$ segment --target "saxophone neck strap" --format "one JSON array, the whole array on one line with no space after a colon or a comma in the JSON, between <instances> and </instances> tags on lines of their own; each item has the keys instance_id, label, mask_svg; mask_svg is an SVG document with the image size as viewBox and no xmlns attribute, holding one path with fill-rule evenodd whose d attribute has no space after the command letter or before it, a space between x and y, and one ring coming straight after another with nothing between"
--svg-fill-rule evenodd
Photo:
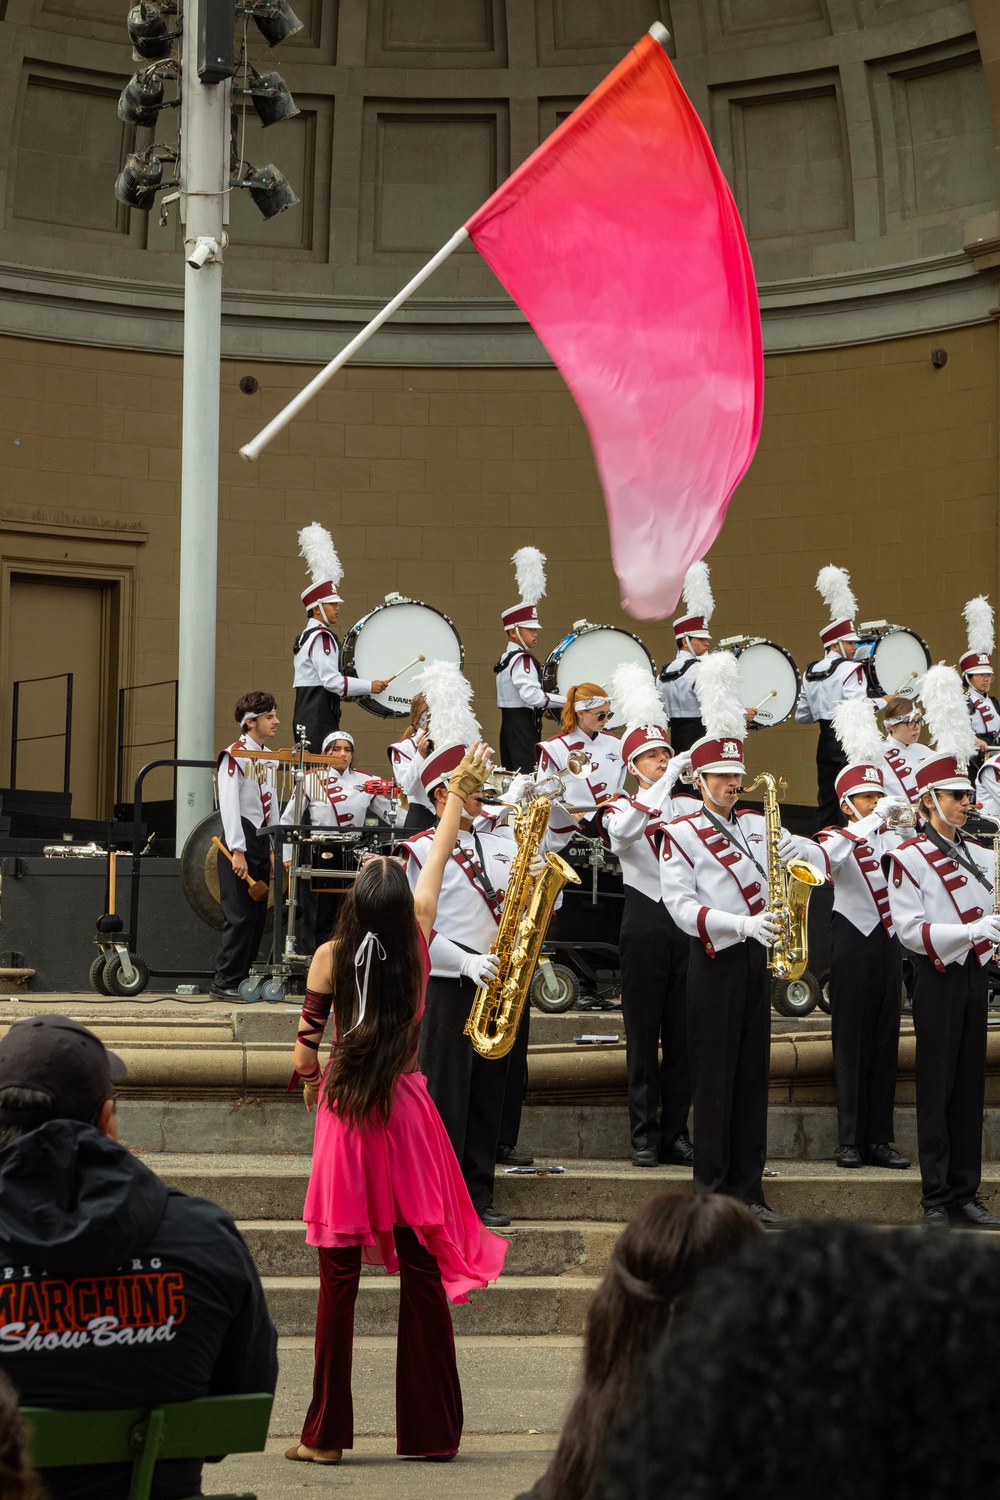
<instances>
[{"instance_id":1,"label":"saxophone neck strap","mask_svg":"<svg viewBox=\"0 0 1000 1500\"><path fill-rule=\"evenodd\" d=\"M703 804L703 813L708 820L738 852L748 858L762 876L767 880L767 874L743 840L736 837L735 833L729 824L718 818Z\"/></svg>"},{"instance_id":2,"label":"saxophone neck strap","mask_svg":"<svg viewBox=\"0 0 1000 1500\"><path fill-rule=\"evenodd\" d=\"M972 858L962 852L962 846L957 839L953 842L945 839L928 822L923 829L924 837L943 854L971 874L984 889L991 891L992 887L982 871Z\"/></svg>"}]
</instances>

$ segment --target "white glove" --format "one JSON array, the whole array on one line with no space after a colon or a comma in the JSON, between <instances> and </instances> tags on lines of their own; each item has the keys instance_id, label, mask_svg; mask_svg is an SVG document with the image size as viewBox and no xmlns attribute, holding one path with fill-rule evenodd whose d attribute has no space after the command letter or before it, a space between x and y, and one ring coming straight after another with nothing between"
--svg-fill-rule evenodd
<instances>
[{"instance_id":1,"label":"white glove","mask_svg":"<svg viewBox=\"0 0 1000 1500\"><path fill-rule=\"evenodd\" d=\"M502 803L518 808L526 798L528 789L534 785L534 777L525 773L519 773L513 777L506 792L503 793L500 799Z\"/></svg>"},{"instance_id":2,"label":"white glove","mask_svg":"<svg viewBox=\"0 0 1000 1500\"><path fill-rule=\"evenodd\" d=\"M741 938L748 938L756 940L765 946L770 946L778 939L781 933L781 927L777 918L769 911L765 911L756 915L744 918L741 923Z\"/></svg>"},{"instance_id":3,"label":"white glove","mask_svg":"<svg viewBox=\"0 0 1000 1500\"><path fill-rule=\"evenodd\" d=\"M483 954L466 954L461 963L461 975L470 978L478 987L495 979L499 971L499 959L494 955L487 953Z\"/></svg>"},{"instance_id":4,"label":"white glove","mask_svg":"<svg viewBox=\"0 0 1000 1500\"><path fill-rule=\"evenodd\" d=\"M537 879L545 869L547 864L545 856L541 853L537 852L530 858L528 867L529 873L533 879Z\"/></svg>"},{"instance_id":5,"label":"white glove","mask_svg":"<svg viewBox=\"0 0 1000 1500\"><path fill-rule=\"evenodd\" d=\"M887 795L880 798L875 806L874 811L883 823L887 822L890 817L905 812L909 805L906 801L898 797Z\"/></svg>"},{"instance_id":6,"label":"white glove","mask_svg":"<svg viewBox=\"0 0 1000 1500\"><path fill-rule=\"evenodd\" d=\"M1000 916L990 914L967 926L967 931L973 944L984 940L991 943L1000 943Z\"/></svg>"},{"instance_id":7,"label":"white glove","mask_svg":"<svg viewBox=\"0 0 1000 1500\"><path fill-rule=\"evenodd\" d=\"M777 851L781 865L786 866L791 860L796 858L798 853L796 840L783 828L777 847Z\"/></svg>"},{"instance_id":8,"label":"white glove","mask_svg":"<svg viewBox=\"0 0 1000 1500\"><path fill-rule=\"evenodd\" d=\"M691 755L687 750L672 756L661 780L667 783L670 790L680 781L682 774L691 766Z\"/></svg>"}]
</instances>

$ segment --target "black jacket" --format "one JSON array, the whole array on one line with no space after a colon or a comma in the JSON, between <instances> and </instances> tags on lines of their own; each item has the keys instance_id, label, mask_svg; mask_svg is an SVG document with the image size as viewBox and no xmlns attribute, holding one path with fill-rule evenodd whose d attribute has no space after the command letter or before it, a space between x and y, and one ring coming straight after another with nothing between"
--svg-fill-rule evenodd
<instances>
[{"instance_id":1,"label":"black jacket","mask_svg":"<svg viewBox=\"0 0 1000 1500\"><path fill-rule=\"evenodd\" d=\"M16 1384L23 1405L96 1410L185 1400L208 1394L274 1392L277 1376L276 1336L252 1259L230 1216L214 1204L169 1188L128 1150L93 1127L57 1119L25 1135L0 1154L0 1366ZM126 1500L129 1467L117 1465L43 1471L53 1500ZM170 1461L157 1465L153 1500L169 1500L200 1493L200 1461Z\"/></svg>"}]
</instances>

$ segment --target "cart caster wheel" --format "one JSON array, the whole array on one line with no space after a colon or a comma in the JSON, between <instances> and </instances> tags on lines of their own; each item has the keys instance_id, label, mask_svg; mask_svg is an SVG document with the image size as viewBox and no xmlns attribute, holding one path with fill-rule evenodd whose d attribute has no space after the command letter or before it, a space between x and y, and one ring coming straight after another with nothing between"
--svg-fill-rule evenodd
<instances>
[{"instance_id":1,"label":"cart caster wheel","mask_svg":"<svg viewBox=\"0 0 1000 1500\"><path fill-rule=\"evenodd\" d=\"M579 980L574 971L557 962L545 966L539 965L531 982L530 991L531 1004L544 1013L560 1013L570 1010L577 1000L580 992Z\"/></svg>"},{"instance_id":2,"label":"cart caster wheel","mask_svg":"<svg viewBox=\"0 0 1000 1500\"><path fill-rule=\"evenodd\" d=\"M285 998L286 992L284 982L276 977L264 981L260 988L260 998L266 1002L275 1003L281 1002Z\"/></svg>"},{"instance_id":3,"label":"cart caster wheel","mask_svg":"<svg viewBox=\"0 0 1000 1500\"><path fill-rule=\"evenodd\" d=\"M89 979L92 989L97 993L104 996L109 996L112 992L108 989L105 977L105 969L107 962L107 955L102 952L93 961L89 970Z\"/></svg>"},{"instance_id":4,"label":"cart caster wheel","mask_svg":"<svg viewBox=\"0 0 1000 1500\"><path fill-rule=\"evenodd\" d=\"M104 970L104 982L110 995L126 998L139 995L147 988L149 977L148 968L144 960L133 953L128 954L134 972L131 980L127 980L122 972L121 957L115 952L108 957Z\"/></svg>"},{"instance_id":5,"label":"cart caster wheel","mask_svg":"<svg viewBox=\"0 0 1000 1500\"><path fill-rule=\"evenodd\" d=\"M239 984L238 991L241 1000L251 1003L260 1000L261 976L257 975L251 975Z\"/></svg>"}]
</instances>

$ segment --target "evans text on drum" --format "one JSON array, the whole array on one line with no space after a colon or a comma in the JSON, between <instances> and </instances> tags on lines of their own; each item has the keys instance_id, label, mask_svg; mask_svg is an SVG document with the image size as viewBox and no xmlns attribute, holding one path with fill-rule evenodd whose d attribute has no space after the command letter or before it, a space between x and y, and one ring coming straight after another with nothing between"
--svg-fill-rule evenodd
<instances>
[{"instance_id":1,"label":"evans text on drum","mask_svg":"<svg viewBox=\"0 0 1000 1500\"><path fill-rule=\"evenodd\" d=\"M416 692L414 680L429 661L444 660L461 667L464 661L464 649L457 630L449 617L432 606L396 593L389 593L383 601L354 625L345 637L341 659L345 673L362 679L389 678L398 673L383 692L355 700L364 708L380 717L405 717L409 715L411 701ZM420 653L426 661L413 661Z\"/></svg>"},{"instance_id":2,"label":"evans text on drum","mask_svg":"<svg viewBox=\"0 0 1000 1500\"><path fill-rule=\"evenodd\" d=\"M638 636L614 626L595 624L582 620L574 623L572 631L561 640L547 658L543 667L543 685L546 691L566 694L570 687L588 681L609 689L611 677L617 668L625 663L635 662L648 668L654 678L656 669L652 656ZM619 728L624 721L613 716L606 724L607 729Z\"/></svg>"},{"instance_id":3,"label":"evans text on drum","mask_svg":"<svg viewBox=\"0 0 1000 1500\"><path fill-rule=\"evenodd\" d=\"M758 709L753 725L760 728L774 727L787 721L794 712L801 684L799 672L791 655L785 648L765 638L737 636L719 641L718 650L729 650L737 659L741 684L743 706Z\"/></svg>"},{"instance_id":4,"label":"evans text on drum","mask_svg":"<svg viewBox=\"0 0 1000 1500\"><path fill-rule=\"evenodd\" d=\"M931 656L925 641L915 632L905 627L883 621L861 623L857 628L859 642L855 659L863 664L867 679L869 696L890 698L897 695L912 701L918 695L924 675L931 664Z\"/></svg>"}]
</instances>

